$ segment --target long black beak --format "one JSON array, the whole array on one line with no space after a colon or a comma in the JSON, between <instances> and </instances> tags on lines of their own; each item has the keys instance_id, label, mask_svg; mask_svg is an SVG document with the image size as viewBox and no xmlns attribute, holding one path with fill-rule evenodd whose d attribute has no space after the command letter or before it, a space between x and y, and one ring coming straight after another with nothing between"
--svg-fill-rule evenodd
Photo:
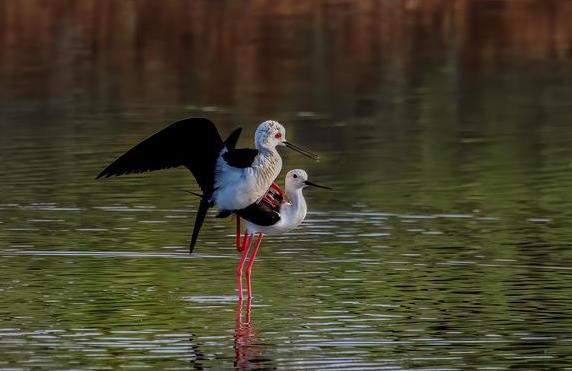
<instances>
[{"instance_id":1,"label":"long black beak","mask_svg":"<svg viewBox=\"0 0 572 371\"><path fill-rule=\"evenodd\" d=\"M331 190L333 189L330 187L319 185L310 181L306 180L304 183L309 186Z\"/></svg>"},{"instance_id":2,"label":"long black beak","mask_svg":"<svg viewBox=\"0 0 572 371\"><path fill-rule=\"evenodd\" d=\"M316 154L308 150L293 144L291 142L285 141L284 140L284 145L290 149L291 149L298 152L304 156L314 160L317 161L319 160L319 156Z\"/></svg>"}]
</instances>

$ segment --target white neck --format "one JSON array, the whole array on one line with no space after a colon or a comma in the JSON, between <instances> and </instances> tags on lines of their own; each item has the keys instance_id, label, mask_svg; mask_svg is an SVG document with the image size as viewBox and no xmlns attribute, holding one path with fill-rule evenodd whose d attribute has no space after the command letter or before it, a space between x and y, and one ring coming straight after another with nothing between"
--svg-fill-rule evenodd
<instances>
[{"instance_id":1,"label":"white neck","mask_svg":"<svg viewBox=\"0 0 572 371\"><path fill-rule=\"evenodd\" d=\"M266 151L269 152L277 152L276 147L275 145L270 145L263 143L255 143L256 149L262 152Z\"/></svg>"},{"instance_id":2,"label":"white neck","mask_svg":"<svg viewBox=\"0 0 572 371\"><path fill-rule=\"evenodd\" d=\"M288 211L287 217L291 223L295 223L297 225L305 218L307 211L307 205L304 197L302 191L302 187L297 189L292 190L286 189L286 195L291 206Z\"/></svg>"}]
</instances>

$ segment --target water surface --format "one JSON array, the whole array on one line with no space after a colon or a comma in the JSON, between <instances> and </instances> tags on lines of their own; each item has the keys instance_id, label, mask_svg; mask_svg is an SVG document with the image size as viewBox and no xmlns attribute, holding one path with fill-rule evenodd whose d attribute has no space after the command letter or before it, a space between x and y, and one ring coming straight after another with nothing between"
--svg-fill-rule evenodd
<instances>
[{"instance_id":1,"label":"water surface","mask_svg":"<svg viewBox=\"0 0 572 371\"><path fill-rule=\"evenodd\" d=\"M565 2L526 1L364 2L317 1L311 6L291 2L240 9L229 2L167 2L161 7L145 2L51 2L38 12L39 1L4 1L0 6L0 161L0 368L101 369L131 368L182 369L227 368L332 369L561 369L572 367L572 231L570 222L572 199L572 88L570 8ZM238 257L233 244L233 222L208 218L193 256L186 253L197 200L182 190L197 190L191 175L182 169L97 181L94 176L124 150L173 121L186 116L209 116L226 135L238 124L245 129L240 145L250 145L257 122L271 117L286 124L289 139L321 153L318 164L290 152L283 152L285 169L305 168L314 181L334 187L334 191L306 189L310 212L303 226L287 235L266 239L254 269L254 298L250 312L237 313L234 272ZM526 32L533 18L536 32Z\"/></svg>"}]
</instances>

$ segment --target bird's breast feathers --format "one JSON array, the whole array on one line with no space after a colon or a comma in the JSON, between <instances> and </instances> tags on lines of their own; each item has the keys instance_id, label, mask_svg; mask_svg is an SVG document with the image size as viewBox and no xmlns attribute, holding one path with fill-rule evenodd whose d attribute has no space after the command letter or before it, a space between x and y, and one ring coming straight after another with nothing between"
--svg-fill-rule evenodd
<instances>
[{"instance_id":1,"label":"bird's breast feathers","mask_svg":"<svg viewBox=\"0 0 572 371\"><path fill-rule=\"evenodd\" d=\"M277 152L259 153L255 158L250 167L238 168L229 165L224 158L224 151L217 161L217 165L215 183L215 191L213 197L214 202L219 209L230 210L237 210L242 209L259 200L266 192L281 170L282 161Z\"/></svg>"}]
</instances>

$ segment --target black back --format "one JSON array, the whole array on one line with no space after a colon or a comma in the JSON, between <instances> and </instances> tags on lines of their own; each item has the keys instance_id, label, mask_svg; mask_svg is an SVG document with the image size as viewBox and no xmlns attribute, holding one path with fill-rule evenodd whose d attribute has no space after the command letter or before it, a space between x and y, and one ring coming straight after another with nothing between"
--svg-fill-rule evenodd
<instances>
[{"instance_id":1,"label":"black back","mask_svg":"<svg viewBox=\"0 0 572 371\"><path fill-rule=\"evenodd\" d=\"M240 149L231 149L222 156L224 160L229 164L227 165L237 168L243 168L250 167L258 153L258 150L254 149L246 148L242 148Z\"/></svg>"}]
</instances>

